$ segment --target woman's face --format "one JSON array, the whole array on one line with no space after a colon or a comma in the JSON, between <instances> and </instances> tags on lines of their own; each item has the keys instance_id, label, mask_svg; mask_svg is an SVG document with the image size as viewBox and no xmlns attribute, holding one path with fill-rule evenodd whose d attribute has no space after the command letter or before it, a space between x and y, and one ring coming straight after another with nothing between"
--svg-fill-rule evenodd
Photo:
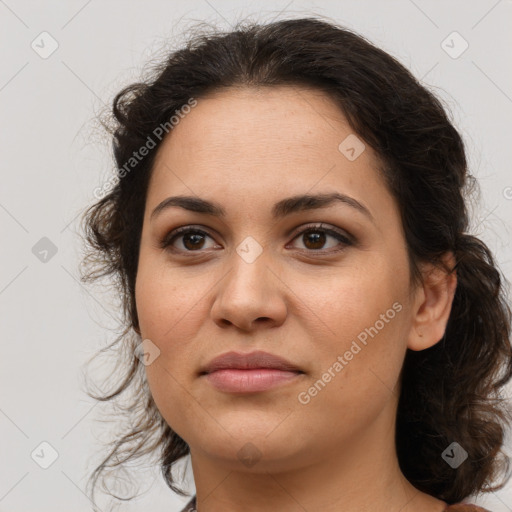
<instances>
[{"instance_id":1,"label":"woman's face","mask_svg":"<svg viewBox=\"0 0 512 512\"><path fill-rule=\"evenodd\" d=\"M334 103L322 93L304 88L276 87L222 91L201 99L177 124L159 149L147 195L136 284L136 301L142 340L150 340L147 376L152 395L165 420L190 446L192 454L234 468L258 471L292 468L365 443L392 443L400 371L413 328L407 252L398 209L378 172L375 153L357 138ZM287 360L302 372L235 370L200 374L212 359L231 350L243 354L262 350ZM166 198L184 196L213 204L225 214L221 216L170 205L151 215ZM344 200L333 200L316 209L314 201L296 201L289 198L337 194ZM188 226L201 232L172 235L175 229ZM168 247L159 245L167 238Z\"/></svg>"}]
</instances>

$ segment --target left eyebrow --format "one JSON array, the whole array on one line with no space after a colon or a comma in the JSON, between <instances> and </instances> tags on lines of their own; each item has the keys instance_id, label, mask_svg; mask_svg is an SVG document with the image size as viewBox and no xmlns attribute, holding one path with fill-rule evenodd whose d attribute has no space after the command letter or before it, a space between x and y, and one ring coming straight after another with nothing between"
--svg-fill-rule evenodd
<instances>
[{"instance_id":1,"label":"left eyebrow","mask_svg":"<svg viewBox=\"0 0 512 512\"><path fill-rule=\"evenodd\" d=\"M297 212L319 209L328 207L336 203L340 203L345 204L355 209L369 218L374 223L376 222L368 208L354 198L340 193L336 192L315 195L307 194L293 196L279 201L272 207L272 216L275 221ZM173 196L165 199L152 211L150 218L151 220L164 210L171 207L179 207L191 211L222 218L226 217L226 211L221 205L197 197L189 196Z\"/></svg>"}]
</instances>

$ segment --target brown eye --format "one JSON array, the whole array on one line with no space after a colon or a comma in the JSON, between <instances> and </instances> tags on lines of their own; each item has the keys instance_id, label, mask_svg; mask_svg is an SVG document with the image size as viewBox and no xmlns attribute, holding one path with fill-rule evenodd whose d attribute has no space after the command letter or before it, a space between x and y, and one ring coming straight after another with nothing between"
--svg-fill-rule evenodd
<instances>
[{"instance_id":1,"label":"brown eye","mask_svg":"<svg viewBox=\"0 0 512 512\"><path fill-rule=\"evenodd\" d=\"M324 232L309 231L309 232L303 234L303 240L305 244L308 249L321 249L326 242L327 236Z\"/></svg>"},{"instance_id":2,"label":"brown eye","mask_svg":"<svg viewBox=\"0 0 512 512\"><path fill-rule=\"evenodd\" d=\"M206 232L188 227L184 227L176 230L162 240L159 246L163 249L172 248L177 251L191 252L195 252L205 248L205 241L206 237L211 238ZM181 239L181 247L174 247L175 241Z\"/></svg>"},{"instance_id":3,"label":"brown eye","mask_svg":"<svg viewBox=\"0 0 512 512\"><path fill-rule=\"evenodd\" d=\"M319 252L334 252L344 248L331 250L332 248L340 245L345 246L354 244L350 238L335 230L325 228L321 226L312 226L300 232L293 240L301 240L305 248L310 252L318 251ZM339 241L329 248L324 248L324 246L330 238Z\"/></svg>"}]
</instances>

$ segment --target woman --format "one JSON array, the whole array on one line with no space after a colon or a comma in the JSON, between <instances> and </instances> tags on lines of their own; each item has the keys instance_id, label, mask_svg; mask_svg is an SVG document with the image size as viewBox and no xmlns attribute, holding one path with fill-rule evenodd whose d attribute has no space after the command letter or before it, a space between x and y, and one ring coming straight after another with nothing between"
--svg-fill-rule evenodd
<instances>
[{"instance_id":1,"label":"woman","mask_svg":"<svg viewBox=\"0 0 512 512\"><path fill-rule=\"evenodd\" d=\"M465 198L470 182L463 143L438 100L397 61L355 33L325 21L307 18L240 27L232 32L193 36L185 48L170 54L147 80L122 90L114 100L113 144L118 175L110 190L83 216L89 251L84 281L111 274L116 277L126 319L118 363L125 354L128 373L120 385L97 400L113 400L128 388L136 394L124 410L133 428L116 442L111 453L95 471L94 478L128 460L159 451L160 467L168 487L185 496L171 472L175 463L190 453L197 494L184 510L215 511L357 511L448 512L485 510L463 502L476 493L503 488L492 484L509 463L500 451L510 415L499 390L512 378L511 317L500 275L487 245L469 233Z\"/></svg>"}]
</instances>

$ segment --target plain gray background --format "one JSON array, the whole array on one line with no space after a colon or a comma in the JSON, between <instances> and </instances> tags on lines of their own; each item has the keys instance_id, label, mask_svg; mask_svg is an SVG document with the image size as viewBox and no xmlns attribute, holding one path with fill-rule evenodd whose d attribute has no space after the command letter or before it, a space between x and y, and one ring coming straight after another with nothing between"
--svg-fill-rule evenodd
<instances>
[{"instance_id":1,"label":"plain gray background","mask_svg":"<svg viewBox=\"0 0 512 512\"><path fill-rule=\"evenodd\" d=\"M0 52L1 158L0 219L2 242L0 273L0 307L2 323L2 356L0 360L0 512L51 512L92 510L83 491L88 474L100 459L98 439L106 437L99 410L83 390L82 366L97 350L113 340L116 311L101 291L83 287L77 278L81 247L76 231L79 213L95 200L93 190L104 183L113 170L109 146L94 123L94 117L121 87L136 79L154 50L169 39L179 46L181 31L199 21L207 21L226 29L247 16L260 21L314 15L325 16L354 29L396 57L447 103L467 146L471 172L478 176L482 192L481 202L472 208L474 231L489 245L508 280L512 275L511 245L512 193L510 122L512 115L512 71L510 53L512 46L512 4L511 0L435 1L416 0L370 1L342 0L317 2L293 0L251 1L218 0L156 1L110 0L46 1L0 0ZM173 495L155 470L135 473L147 491L140 499L121 505L118 511L179 511L186 500ZM495 512L512 512L512 481L505 489L475 501ZM30 455L35 452L51 458L51 449L41 443L49 443L59 457L45 470ZM188 470L190 490L195 490ZM510 439L504 451L510 454ZM59 47L48 56L53 44Z\"/></svg>"}]
</instances>

